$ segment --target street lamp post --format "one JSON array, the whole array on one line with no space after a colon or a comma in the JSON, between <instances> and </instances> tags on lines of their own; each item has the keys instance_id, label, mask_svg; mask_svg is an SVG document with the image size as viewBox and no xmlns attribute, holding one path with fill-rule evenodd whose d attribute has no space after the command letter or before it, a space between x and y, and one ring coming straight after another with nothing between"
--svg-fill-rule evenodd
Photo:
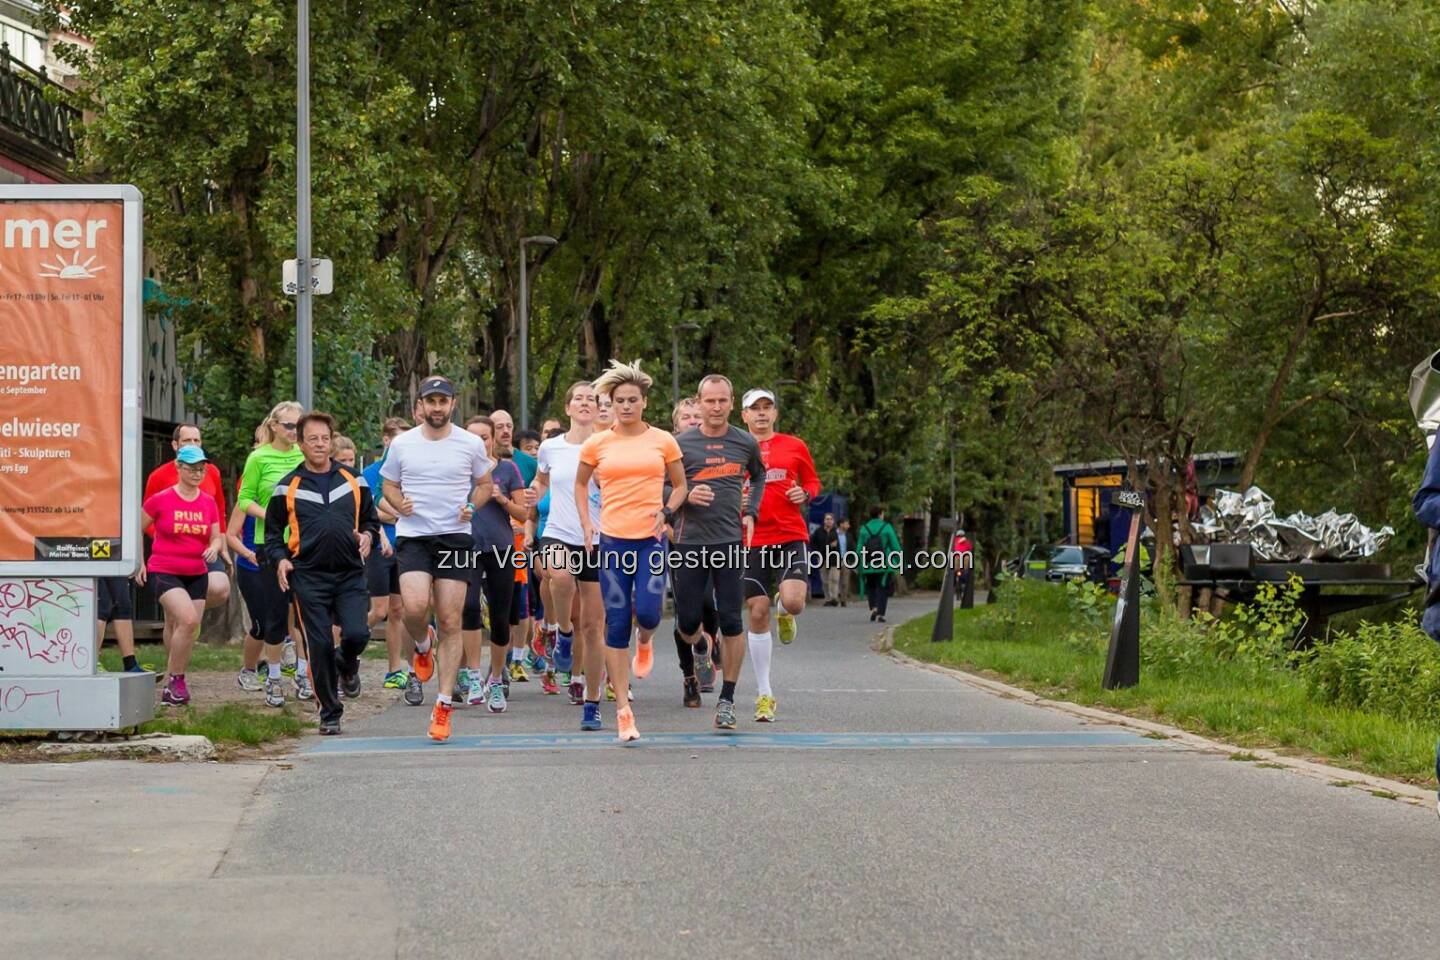
<instances>
[{"instance_id":1,"label":"street lamp post","mask_svg":"<svg viewBox=\"0 0 1440 960\"><path fill-rule=\"evenodd\" d=\"M522 431L528 429L529 405L528 374L528 295L527 266L525 249L527 244L536 244L548 246L556 245L558 240L545 234L521 238L520 245L519 270L520 274L519 305L520 346L519 367L520 389L520 427Z\"/></svg>"},{"instance_id":2,"label":"street lamp post","mask_svg":"<svg viewBox=\"0 0 1440 960\"><path fill-rule=\"evenodd\" d=\"M679 363L678 334L680 330L691 331L696 331L701 328L695 323L687 322L673 325L671 329L672 339L672 408L679 403Z\"/></svg>"},{"instance_id":3,"label":"street lamp post","mask_svg":"<svg viewBox=\"0 0 1440 960\"><path fill-rule=\"evenodd\" d=\"M297 0L297 136L296 151L297 200L296 271L297 286L296 301L296 377L297 401L306 412L313 409L313 296L310 277L311 253L309 35L309 0Z\"/></svg>"}]
</instances>

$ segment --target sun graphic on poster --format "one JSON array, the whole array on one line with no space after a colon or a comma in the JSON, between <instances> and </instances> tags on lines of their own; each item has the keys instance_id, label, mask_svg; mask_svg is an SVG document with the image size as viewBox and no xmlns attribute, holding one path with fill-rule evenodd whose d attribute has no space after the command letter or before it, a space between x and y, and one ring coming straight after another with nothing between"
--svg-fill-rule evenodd
<instances>
[{"instance_id":1,"label":"sun graphic on poster","mask_svg":"<svg viewBox=\"0 0 1440 960\"><path fill-rule=\"evenodd\" d=\"M104 266L91 267L96 258L92 256L81 263L79 259L81 254L77 251L70 262L66 263L61 255L55 263L41 263L43 270L53 272L41 272L39 276L52 278L75 279L93 279L97 273L105 269Z\"/></svg>"}]
</instances>

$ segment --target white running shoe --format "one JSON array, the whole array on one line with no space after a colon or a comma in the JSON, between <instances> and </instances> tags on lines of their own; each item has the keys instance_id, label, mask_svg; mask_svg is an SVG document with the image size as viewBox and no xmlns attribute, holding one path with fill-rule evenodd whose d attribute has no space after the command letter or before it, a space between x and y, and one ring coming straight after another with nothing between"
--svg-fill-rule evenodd
<instances>
[{"instance_id":1,"label":"white running shoe","mask_svg":"<svg viewBox=\"0 0 1440 960\"><path fill-rule=\"evenodd\" d=\"M485 704L487 700L487 692L486 685L478 671L469 671L470 680L467 692L466 703L470 706L480 706Z\"/></svg>"}]
</instances>

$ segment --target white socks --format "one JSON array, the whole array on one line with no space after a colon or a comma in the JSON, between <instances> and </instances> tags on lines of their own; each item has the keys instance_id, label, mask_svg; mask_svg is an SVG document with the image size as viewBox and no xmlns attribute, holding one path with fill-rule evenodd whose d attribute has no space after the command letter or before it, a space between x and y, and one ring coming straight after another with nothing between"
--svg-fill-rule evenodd
<instances>
[{"instance_id":1,"label":"white socks","mask_svg":"<svg viewBox=\"0 0 1440 960\"><path fill-rule=\"evenodd\" d=\"M269 679L280 680L282 675L280 662L267 662L267 671Z\"/></svg>"},{"instance_id":2,"label":"white socks","mask_svg":"<svg viewBox=\"0 0 1440 960\"><path fill-rule=\"evenodd\" d=\"M747 632L749 660L755 674L757 686L757 696L773 696L770 681L770 668L773 643L771 632L760 634Z\"/></svg>"}]
</instances>

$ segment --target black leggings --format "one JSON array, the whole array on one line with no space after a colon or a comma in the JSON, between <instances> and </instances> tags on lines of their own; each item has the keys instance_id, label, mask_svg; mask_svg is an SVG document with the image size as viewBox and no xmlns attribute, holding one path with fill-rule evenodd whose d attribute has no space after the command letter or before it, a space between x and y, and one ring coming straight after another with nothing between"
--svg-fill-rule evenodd
<instances>
[{"instance_id":1,"label":"black leggings","mask_svg":"<svg viewBox=\"0 0 1440 960\"><path fill-rule=\"evenodd\" d=\"M704 603L701 628L711 639L710 657L718 665L721 659L719 639L719 618L714 604L713 591L707 591ZM680 667L684 676L689 677L694 676L696 650L702 641L697 640L695 645L686 642L681 633L677 622L673 632Z\"/></svg>"},{"instance_id":2,"label":"black leggings","mask_svg":"<svg viewBox=\"0 0 1440 960\"><path fill-rule=\"evenodd\" d=\"M260 641L264 636L262 570L252 569L237 563L236 568L236 578L243 601L251 622L248 635Z\"/></svg>"},{"instance_id":3,"label":"black leggings","mask_svg":"<svg viewBox=\"0 0 1440 960\"><path fill-rule=\"evenodd\" d=\"M278 645L283 643L288 633L288 614L292 598L289 592L281 590L275 569L261 554L262 560L257 573L258 596L255 600L258 611L252 608L251 613L252 619L259 624L259 631L256 635L268 645ZM247 597L247 607L251 603Z\"/></svg>"},{"instance_id":4,"label":"black leggings","mask_svg":"<svg viewBox=\"0 0 1440 960\"><path fill-rule=\"evenodd\" d=\"M709 561L727 555L739 545L676 545L677 561L671 571L676 625L683 634L694 635L705 622L706 604L710 605L717 615L719 633L726 636L741 635L744 631L744 608L743 569Z\"/></svg>"},{"instance_id":5,"label":"black leggings","mask_svg":"<svg viewBox=\"0 0 1440 960\"><path fill-rule=\"evenodd\" d=\"M476 551L476 568L472 570L462 614L462 630L480 630L483 624L480 599L482 588L489 611L492 643L508 644L510 639L509 626L519 623L518 612L514 607L516 570L514 564L502 564L493 551Z\"/></svg>"}]
</instances>

